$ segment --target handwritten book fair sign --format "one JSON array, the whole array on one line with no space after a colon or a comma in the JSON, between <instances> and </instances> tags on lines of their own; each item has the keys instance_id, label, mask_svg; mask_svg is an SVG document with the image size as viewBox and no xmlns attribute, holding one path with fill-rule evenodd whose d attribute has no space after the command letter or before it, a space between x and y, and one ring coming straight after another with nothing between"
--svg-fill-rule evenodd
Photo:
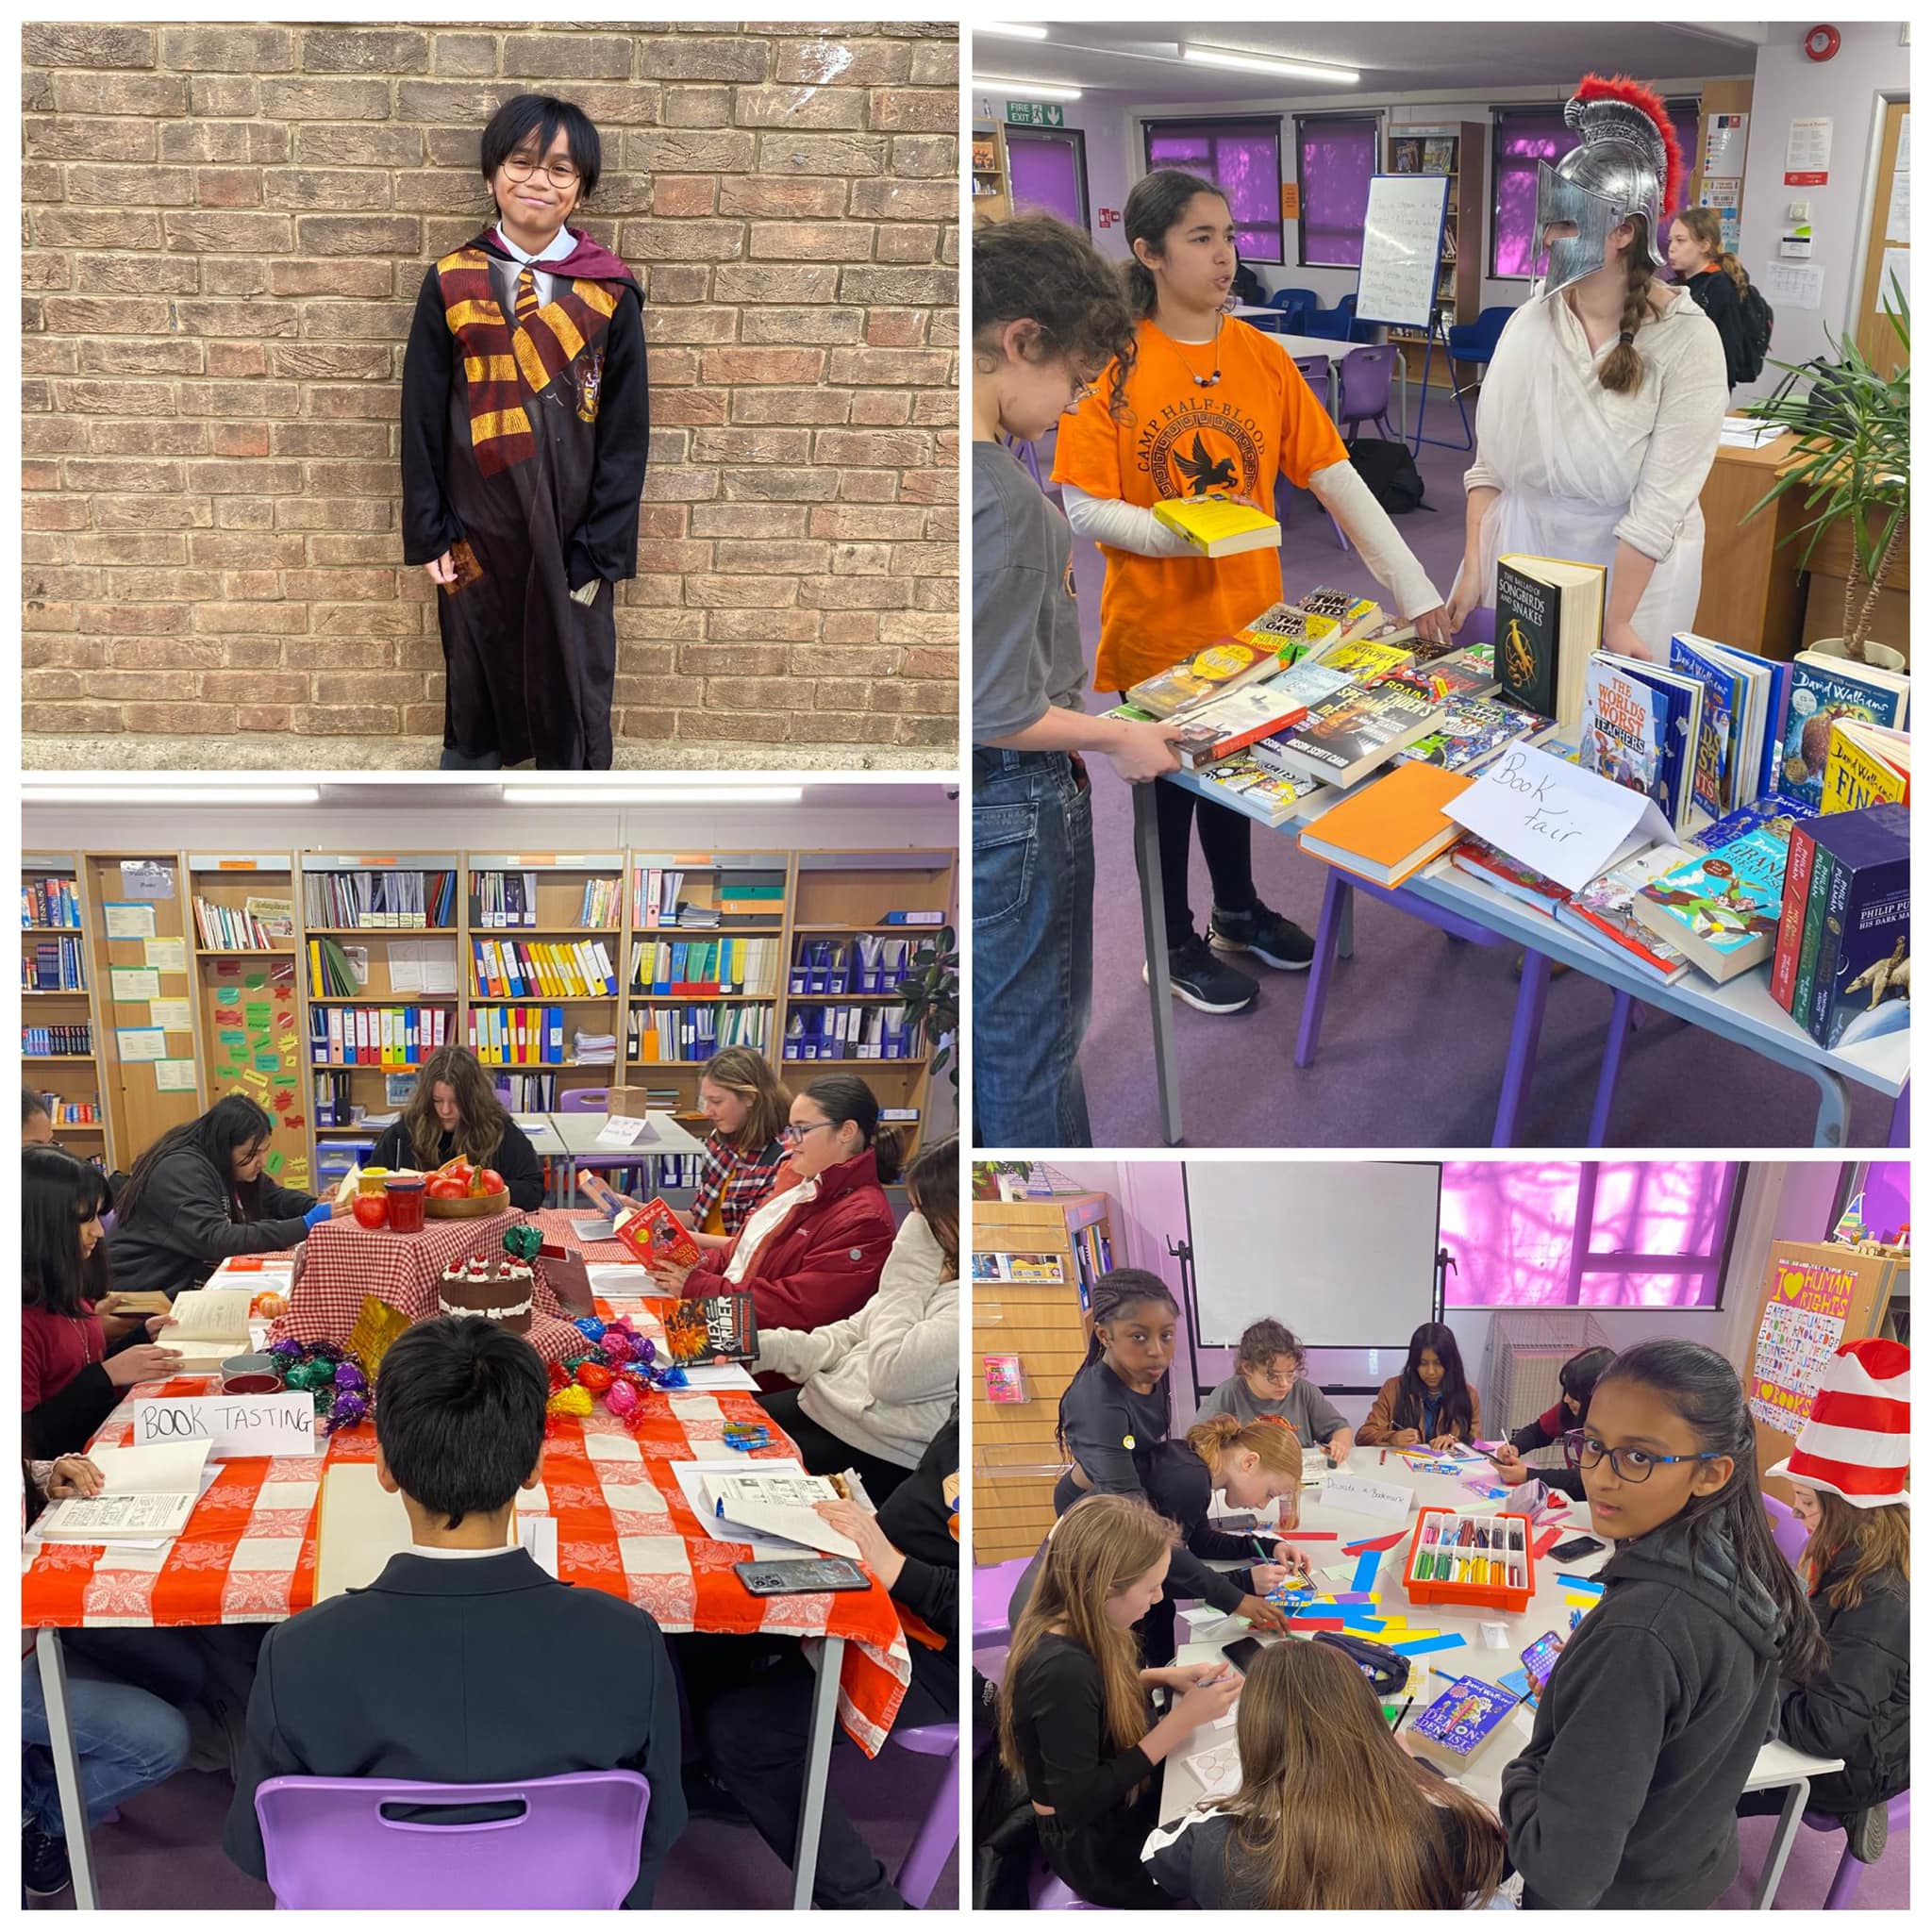
<instances>
[{"instance_id":1,"label":"handwritten book fair sign","mask_svg":"<svg viewBox=\"0 0 1932 1932\"><path fill-rule=\"evenodd\" d=\"M1829 1361L1841 1343L1858 1277L1852 1269L1834 1263L1790 1259L1776 1262L1775 1290L1767 1299L1757 1335L1748 1393L1749 1412L1761 1424L1794 1437L1807 1419Z\"/></svg>"}]
</instances>

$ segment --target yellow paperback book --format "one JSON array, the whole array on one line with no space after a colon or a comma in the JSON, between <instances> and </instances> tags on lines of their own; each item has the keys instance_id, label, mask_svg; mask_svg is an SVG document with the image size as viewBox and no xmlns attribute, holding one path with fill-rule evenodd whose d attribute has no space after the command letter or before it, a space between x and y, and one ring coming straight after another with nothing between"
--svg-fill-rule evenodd
<instances>
[{"instance_id":1,"label":"yellow paperback book","mask_svg":"<svg viewBox=\"0 0 1932 1932\"><path fill-rule=\"evenodd\" d=\"M1909 803L1909 741L1906 736L1847 719L1832 720L1821 797L1821 815L1827 815L1886 803Z\"/></svg>"},{"instance_id":2,"label":"yellow paperback book","mask_svg":"<svg viewBox=\"0 0 1932 1932\"><path fill-rule=\"evenodd\" d=\"M1155 520L1186 539L1202 555L1216 558L1280 545L1280 525L1274 519L1247 502L1211 496L1200 498L1165 500L1154 506Z\"/></svg>"},{"instance_id":3,"label":"yellow paperback book","mask_svg":"<svg viewBox=\"0 0 1932 1932\"><path fill-rule=\"evenodd\" d=\"M1322 667L1349 673L1357 682L1370 683L1410 663L1414 654L1407 649L1362 641L1338 643L1322 652L1316 660Z\"/></svg>"}]
</instances>

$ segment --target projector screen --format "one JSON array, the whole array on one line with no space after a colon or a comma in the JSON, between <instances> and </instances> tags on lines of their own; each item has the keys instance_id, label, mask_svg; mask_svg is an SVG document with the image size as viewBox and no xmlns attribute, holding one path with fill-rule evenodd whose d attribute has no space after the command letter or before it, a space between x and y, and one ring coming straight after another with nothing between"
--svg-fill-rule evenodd
<instances>
[{"instance_id":1,"label":"projector screen","mask_svg":"<svg viewBox=\"0 0 1932 1932\"><path fill-rule=\"evenodd\" d=\"M1248 1324L1267 1316L1281 1320L1307 1347L1405 1350L1413 1328L1430 1319L1439 1238L1441 1165L1379 1162L1247 1162L1191 1160L1184 1163L1200 1347L1233 1346Z\"/></svg>"}]
</instances>

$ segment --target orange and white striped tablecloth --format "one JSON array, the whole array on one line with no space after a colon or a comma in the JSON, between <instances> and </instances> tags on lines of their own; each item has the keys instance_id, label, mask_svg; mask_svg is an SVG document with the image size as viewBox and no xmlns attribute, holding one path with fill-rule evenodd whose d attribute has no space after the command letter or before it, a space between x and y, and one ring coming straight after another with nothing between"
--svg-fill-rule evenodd
<instances>
[{"instance_id":1,"label":"orange and white striped tablecloth","mask_svg":"<svg viewBox=\"0 0 1932 1932\"><path fill-rule=\"evenodd\" d=\"M557 1518L559 1579L619 1595L648 1609L668 1634L694 1631L847 1639L839 1702L843 1727L870 1756L883 1743L910 1676L908 1649L894 1606L882 1586L860 1591L758 1598L745 1591L731 1565L755 1556L751 1546L709 1538L679 1489L673 1463L722 1457L724 1424L770 1422L750 1391L685 1391L645 1395L636 1433L600 1408L588 1419L559 1418L544 1446L541 1486L519 1496L519 1510ZM23 1578L23 1624L29 1627L169 1626L281 1621L312 1604L317 1553L316 1526L323 1460L254 1457L226 1462L179 1537L159 1550L115 1550L94 1545L27 1543ZM205 1393L216 1386L210 1377L178 1377L132 1389L94 1439L101 1447L129 1443L135 1396ZM366 1424L327 1439L326 1457L368 1461L376 1452L374 1426ZM796 1456L795 1446L772 1424L774 1441L762 1457ZM648 1310L634 1323L661 1342L662 1330Z\"/></svg>"}]
</instances>

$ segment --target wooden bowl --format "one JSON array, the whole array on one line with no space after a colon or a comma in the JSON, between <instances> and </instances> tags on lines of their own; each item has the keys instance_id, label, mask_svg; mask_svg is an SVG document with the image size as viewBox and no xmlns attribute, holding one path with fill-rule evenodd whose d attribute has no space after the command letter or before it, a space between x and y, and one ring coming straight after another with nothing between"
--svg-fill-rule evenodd
<instances>
[{"instance_id":1,"label":"wooden bowl","mask_svg":"<svg viewBox=\"0 0 1932 1932\"><path fill-rule=\"evenodd\" d=\"M507 1212L510 1205L508 1189L491 1194L447 1198L426 1196L424 1204L425 1216L431 1219L480 1219Z\"/></svg>"}]
</instances>

